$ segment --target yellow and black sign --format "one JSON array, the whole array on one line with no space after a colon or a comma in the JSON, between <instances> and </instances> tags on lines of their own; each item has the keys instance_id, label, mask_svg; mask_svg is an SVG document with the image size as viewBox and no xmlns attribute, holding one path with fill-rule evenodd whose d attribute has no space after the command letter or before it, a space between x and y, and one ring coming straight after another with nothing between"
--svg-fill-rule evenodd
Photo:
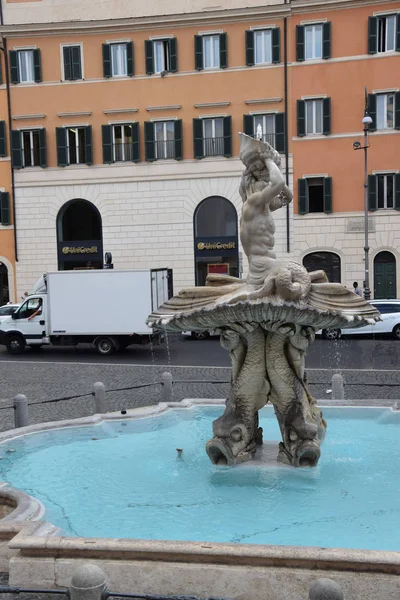
<instances>
[{"instance_id":1,"label":"yellow and black sign","mask_svg":"<svg viewBox=\"0 0 400 600\"><path fill-rule=\"evenodd\" d=\"M61 250L61 251L63 255L74 254L97 254L99 250L98 251L98 246L93 246L89 247L79 246L75 247L71 246L63 246Z\"/></svg>"},{"instance_id":2,"label":"yellow and black sign","mask_svg":"<svg viewBox=\"0 0 400 600\"><path fill-rule=\"evenodd\" d=\"M237 237L232 236L226 237L216 238L195 238L194 243L195 254L197 257L206 256L236 256L238 251L238 241Z\"/></svg>"},{"instance_id":3,"label":"yellow and black sign","mask_svg":"<svg viewBox=\"0 0 400 600\"><path fill-rule=\"evenodd\" d=\"M217 241L219 242L198 242L197 245L197 249L201 251L204 250L231 250L236 248L235 242L233 241L225 243L221 242Z\"/></svg>"}]
</instances>

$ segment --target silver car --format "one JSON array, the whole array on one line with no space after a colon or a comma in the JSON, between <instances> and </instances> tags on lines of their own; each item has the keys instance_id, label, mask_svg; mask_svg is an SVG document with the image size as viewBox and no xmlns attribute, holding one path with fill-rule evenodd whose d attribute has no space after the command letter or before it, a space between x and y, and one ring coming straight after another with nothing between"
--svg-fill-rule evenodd
<instances>
[{"instance_id":1,"label":"silver car","mask_svg":"<svg viewBox=\"0 0 400 600\"><path fill-rule=\"evenodd\" d=\"M348 336L355 335L389 334L397 340L400 340L400 300L396 299L394 300L374 300L370 303L378 309L381 314L382 320L374 325L368 325L358 328L353 328L337 329L339 328L324 329L319 332L324 339L337 340L343 335Z\"/></svg>"}]
</instances>

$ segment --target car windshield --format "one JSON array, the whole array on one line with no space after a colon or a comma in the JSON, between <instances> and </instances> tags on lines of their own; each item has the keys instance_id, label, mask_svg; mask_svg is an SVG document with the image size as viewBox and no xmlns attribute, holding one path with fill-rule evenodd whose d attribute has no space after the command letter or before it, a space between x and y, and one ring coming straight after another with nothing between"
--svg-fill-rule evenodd
<instances>
[{"instance_id":1,"label":"car windshield","mask_svg":"<svg viewBox=\"0 0 400 600\"><path fill-rule=\"evenodd\" d=\"M17 309L19 307L11 306L2 306L4 307L0 307L0 316L5 316L13 314Z\"/></svg>"}]
</instances>

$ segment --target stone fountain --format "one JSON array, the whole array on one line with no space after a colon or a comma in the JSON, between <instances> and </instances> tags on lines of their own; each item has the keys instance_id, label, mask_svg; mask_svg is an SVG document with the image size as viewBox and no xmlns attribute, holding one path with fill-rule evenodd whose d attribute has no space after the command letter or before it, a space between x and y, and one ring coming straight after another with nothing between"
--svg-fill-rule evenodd
<instances>
[{"instance_id":1,"label":"stone fountain","mask_svg":"<svg viewBox=\"0 0 400 600\"><path fill-rule=\"evenodd\" d=\"M229 351L232 364L231 385L224 412L213 424L213 437L206 444L207 455L215 465L233 465L253 459L257 449L263 443L262 430L259 426L258 412L268 401L273 404L282 436L277 460L296 467L316 466L320 456L320 448L327 426L320 409L308 390L305 369L305 355L319 328L361 326L380 320L379 312L362 298L339 283L329 283L324 271L309 272L298 262L277 260L274 250L275 227L272 213L291 202L293 197L291 190L285 185L279 154L268 144L240 133L240 157L245 167L239 189L243 202L240 224L240 241L249 261L249 273L246 280L220 275L208 275L205 286L184 289L148 317L148 324L154 328L174 332L189 330L215 330L220 334L222 346Z\"/></svg>"}]
</instances>

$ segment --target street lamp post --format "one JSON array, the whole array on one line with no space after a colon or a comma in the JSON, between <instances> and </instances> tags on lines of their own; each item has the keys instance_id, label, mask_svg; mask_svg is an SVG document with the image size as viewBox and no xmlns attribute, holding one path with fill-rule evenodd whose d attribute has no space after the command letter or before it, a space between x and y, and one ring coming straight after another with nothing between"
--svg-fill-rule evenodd
<instances>
[{"instance_id":1,"label":"street lamp post","mask_svg":"<svg viewBox=\"0 0 400 600\"><path fill-rule=\"evenodd\" d=\"M372 119L368 112L367 93L366 89L366 101L364 117L362 119L364 135L364 144L362 147L359 142L355 142L353 146L355 150L364 150L364 263L365 261L364 268L365 273L364 276L364 298L368 301L371 297L369 273L369 241L368 236L369 232L368 211L368 152L369 144L368 139L369 127L372 122Z\"/></svg>"}]
</instances>

